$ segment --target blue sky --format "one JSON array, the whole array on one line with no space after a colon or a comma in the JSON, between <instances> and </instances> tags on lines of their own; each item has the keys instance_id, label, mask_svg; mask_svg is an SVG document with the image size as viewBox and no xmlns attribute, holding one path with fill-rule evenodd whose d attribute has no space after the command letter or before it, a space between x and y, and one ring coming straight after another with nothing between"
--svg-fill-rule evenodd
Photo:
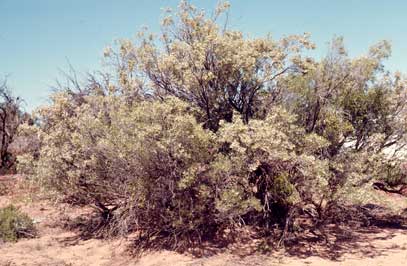
<instances>
[{"instance_id":1,"label":"blue sky","mask_svg":"<svg viewBox=\"0 0 407 266\"><path fill-rule=\"evenodd\" d=\"M132 38L142 26L148 26L152 31L157 32L163 7L175 7L179 0L22 0L0 0L0 78L8 74L8 81L15 94L23 97L26 102L26 109L31 110L40 105L45 103L51 87L60 76L59 69L68 69L68 61L78 72L93 71L101 68L103 48L122 38ZM284 35L311 32L313 41L317 44L317 54L324 54L329 40L335 35L343 36L351 55L357 55L366 51L368 46L382 39L391 40L393 47L393 57L386 63L389 68L407 73L407 1L401 0L293 0L289 1L273 0L231 0L230 26L252 36L260 36L270 32L277 37ZM195 5L210 10L216 5L217 0L192 1Z\"/></svg>"}]
</instances>

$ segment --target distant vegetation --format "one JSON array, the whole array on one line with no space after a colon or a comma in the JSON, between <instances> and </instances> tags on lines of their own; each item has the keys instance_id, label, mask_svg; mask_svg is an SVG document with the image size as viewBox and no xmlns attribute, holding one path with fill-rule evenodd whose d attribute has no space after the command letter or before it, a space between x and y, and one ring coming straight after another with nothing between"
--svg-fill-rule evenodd
<instances>
[{"instance_id":1,"label":"distant vegetation","mask_svg":"<svg viewBox=\"0 0 407 266\"><path fill-rule=\"evenodd\" d=\"M245 225L251 225L267 234L277 227L281 229L281 240L294 229L295 218L305 212L310 213L316 226L329 221L343 221L345 206L364 203L374 193L369 193L372 183L380 181L389 186L407 184L407 169L405 164L407 79L404 75L387 71L382 64L391 54L389 42L382 41L371 47L364 55L354 58L348 56L342 38L333 38L327 55L320 60L308 56L307 50L316 48L307 34L274 39L270 36L259 38L248 38L241 32L228 29L223 18L229 7L227 3L219 4L211 17L183 0L175 13L169 12L162 22L162 31L158 36L143 31L135 41L121 40L118 47L105 49L105 56L113 71L89 76L85 82L72 78L51 96L51 104L41 108L19 127L19 140L25 143L18 151L18 168L58 198L73 203L96 206L101 220L95 232L104 236L140 232L141 243L159 239L167 248L182 249L190 243L214 238L221 233ZM3 127L3 138L9 144L15 127ZM9 125L20 119L17 111L13 111ZM1 151L2 165L9 161L3 147ZM4 101L3 108L17 106Z\"/></svg>"},{"instance_id":2,"label":"distant vegetation","mask_svg":"<svg viewBox=\"0 0 407 266\"><path fill-rule=\"evenodd\" d=\"M29 116L21 111L21 104L22 100L20 98L13 96L9 89L5 79L0 86L0 173L14 172L15 168L15 162L16 158L12 148L12 144L17 136L17 131L20 124L27 120Z\"/></svg>"}]
</instances>

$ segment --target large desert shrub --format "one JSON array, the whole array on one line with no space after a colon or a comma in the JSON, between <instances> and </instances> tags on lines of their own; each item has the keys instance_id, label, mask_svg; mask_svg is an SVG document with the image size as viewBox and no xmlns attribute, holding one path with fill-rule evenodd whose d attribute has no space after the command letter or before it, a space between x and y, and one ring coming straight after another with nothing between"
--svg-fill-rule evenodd
<instances>
[{"instance_id":1,"label":"large desert shrub","mask_svg":"<svg viewBox=\"0 0 407 266\"><path fill-rule=\"evenodd\" d=\"M53 104L39 111L39 125L38 136L42 144L38 159L27 161L35 169L34 173L39 182L57 195L61 195L98 208L111 233L125 233L136 230L148 236L159 234L166 236L175 243L175 239L201 239L203 235L209 237L220 229L236 225L241 221L259 224L268 224L284 221L289 209L300 202L319 202L327 184L327 162L318 158L318 153L327 145L327 141L313 134L309 134L294 124L295 119L283 109L276 109L264 120L253 119L246 125L238 113L232 123L222 122L217 135L205 129L196 120L194 114L199 111L180 100L173 98L140 101L135 104L128 104L118 95L102 96L92 95L84 96L80 105L74 105L68 93L58 93L53 96ZM250 214L260 218L257 222ZM19 157L22 164L25 158Z\"/></svg>"},{"instance_id":2,"label":"large desert shrub","mask_svg":"<svg viewBox=\"0 0 407 266\"><path fill-rule=\"evenodd\" d=\"M382 42L370 49L367 55L351 59L346 53L341 38L335 39L327 58L316 60L305 57L300 51L313 47L306 36L290 36L276 41L270 37L249 39L240 32L221 27L217 21L228 5L222 3L211 17L182 0L178 14L164 18L161 42L143 32L137 42L122 40L118 52L108 49L104 53L114 64L114 73L102 74L103 83L91 75L83 85L76 81L51 96L51 103L37 111L34 124L21 127L20 133L39 145L18 157L21 168L57 197L95 207L103 220L96 229L112 234L138 232L143 240L161 239L175 249L190 241L213 237L220 230L242 224L251 224L268 229L276 223L286 230L296 211L313 204L319 224L323 223L325 210L342 210L336 205L361 203L368 198L364 192L372 182L385 176L390 180L403 180L405 173L393 167L403 160L401 153L406 137L406 79L400 74L390 74L384 70L383 61L391 54L388 42ZM340 213L326 212L335 217Z\"/></svg>"}]
</instances>

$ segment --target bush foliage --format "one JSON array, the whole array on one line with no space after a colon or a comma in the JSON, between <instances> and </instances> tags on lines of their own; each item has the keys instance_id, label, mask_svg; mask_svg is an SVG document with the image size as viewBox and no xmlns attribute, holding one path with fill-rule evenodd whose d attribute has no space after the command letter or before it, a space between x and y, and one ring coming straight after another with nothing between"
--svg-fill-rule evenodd
<instances>
[{"instance_id":1,"label":"bush foliage","mask_svg":"<svg viewBox=\"0 0 407 266\"><path fill-rule=\"evenodd\" d=\"M0 209L0 240L5 241L15 242L20 238L29 238L35 236L35 230L32 219L28 216L20 211L13 205L8 206Z\"/></svg>"},{"instance_id":2,"label":"bush foliage","mask_svg":"<svg viewBox=\"0 0 407 266\"><path fill-rule=\"evenodd\" d=\"M106 60L111 63L115 71L97 76L91 75L83 85L72 79L51 97L51 104L38 110L33 124L20 126L20 135L29 136L36 147L19 156L19 169L30 175L58 197L73 199L79 203L96 206L104 222L104 230L110 234L137 232L148 238L160 236L173 248L178 248L181 240L197 241L212 237L222 230L245 224L268 228L275 223L285 228L296 211L314 205L322 220L325 210L336 204L366 199L359 189L378 179L384 179L393 184L406 181L403 149L406 138L406 79L399 73L385 71L383 60L390 56L390 45L384 41L372 47L366 55L355 58L348 57L341 38L334 38L329 54L320 60L307 57L302 50L315 49L307 34L275 40L270 37L249 39L240 32L222 27L220 22L229 5L221 2L212 18L183 0L178 12L165 17L160 38L141 32L137 41L121 40L118 49L107 48L105 52Z\"/></svg>"}]
</instances>

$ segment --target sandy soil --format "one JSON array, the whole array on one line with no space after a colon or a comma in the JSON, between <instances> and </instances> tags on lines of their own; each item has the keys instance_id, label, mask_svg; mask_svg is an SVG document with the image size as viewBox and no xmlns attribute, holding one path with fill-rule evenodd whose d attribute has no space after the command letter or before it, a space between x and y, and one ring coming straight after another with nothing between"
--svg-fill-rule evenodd
<instances>
[{"instance_id":1,"label":"sandy soil","mask_svg":"<svg viewBox=\"0 0 407 266\"><path fill-rule=\"evenodd\" d=\"M246 243L227 250L211 250L210 255L199 258L189 255L166 251L160 251L147 253L138 258L130 256L126 250L131 241L124 239L107 241L98 239L82 240L73 232L63 228L61 217L75 217L87 211L83 209L60 204L56 205L46 200L31 200L24 197L23 189L12 186L6 195L0 195L0 208L12 203L19 206L35 220L39 236L33 239L23 239L16 243L0 243L0 265L49 265L57 266L70 265L75 266L84 265L88 266L97 265L115 266L128 265L150 266L169 265L192 266L280 265L311 265L376 266L407 266L407 230L367 228L351 232L347 232L338 228L334 228L341 234L332 234L327 245L318 245L309 241L300 241L288 249L271 252L266 255L259 253L255 247L256 243Z\"/></svg>"}]
</instances>

